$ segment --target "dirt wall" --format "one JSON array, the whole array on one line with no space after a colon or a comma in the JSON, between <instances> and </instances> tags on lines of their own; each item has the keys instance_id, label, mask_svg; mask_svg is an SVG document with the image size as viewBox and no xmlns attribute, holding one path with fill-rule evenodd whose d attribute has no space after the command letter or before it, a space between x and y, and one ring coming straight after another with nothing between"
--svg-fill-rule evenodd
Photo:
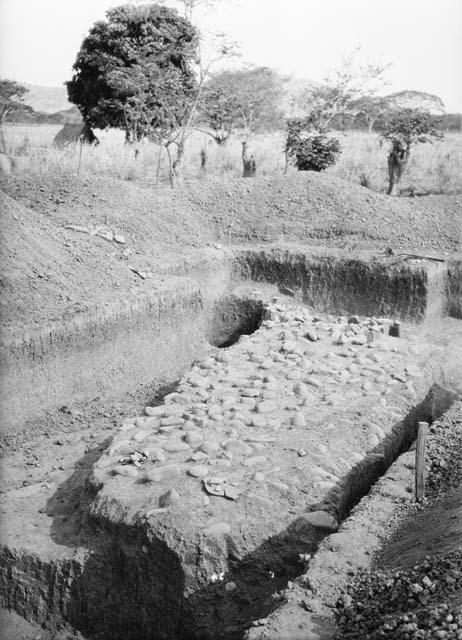
<instances>
[{"instance_id":1,"label":"dirt wall","mask_svg":"<svg viewBox=\"0 0 462 640\"><path fill-rule=\"evenodd\" d=\"M444 269L421 261L410 263L369 255L351 257L337 251L323 249L323 252L290 251L286 249L241 250L237 258L237 268L241 276L260 282L274 283L284 291L288 291L305 303L322 312L390 317L413 321L424 321L431 306L431 314L441 315L444 301L435 299L430 293L439 289L437 283L444 280Z\"/></svg>"},{"instance_id":2,"label":"dirt wall","mask_svg":"<svg viewBox=\"0 0 462 640\"><path fill-rule=\"evenodd\" d=\"M447 298L447 311L450 316L458 319L462 319L462 259L456 259L448 261L447 280L447 288L446 292Z\"/></svg>"},{"instance_id":3,"label":"dirt wall","mask_svg":"<svg viewBox=\"0 0 462 640\"><path fill-rule=\"evenodd\" d=\"M12 431L41 410L68 404L72 401L90 400L98 396L113 395L133 389L140 383L158 379L174 380L187 364L203 353L207 347L204 328L207 301L201 288L196 281L178 278L170 281L168 285L161 288L156 296L135 303L116 306L112 309L85 315L73 321L1 346L1 423L4 432Z\"/></svg>"}]
</instances>

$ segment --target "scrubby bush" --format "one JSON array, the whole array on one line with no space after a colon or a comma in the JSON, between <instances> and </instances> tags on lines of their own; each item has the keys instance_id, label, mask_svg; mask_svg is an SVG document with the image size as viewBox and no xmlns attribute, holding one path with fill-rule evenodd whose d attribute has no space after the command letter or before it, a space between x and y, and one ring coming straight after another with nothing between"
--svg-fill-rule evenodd
<instances>
[{"instance_id":1,"label":"scrubby bush","mask_svg":"<svg viewBox=\"0 0 462 640\"><path fill-rule=\"evenodd\" d=\"M287 157L293 160L295 165L299 171L315 171L319 172L334 164L341 150L339 141L335 138L327 136L325 133L314 132L310 131L309 122L305 119L292 119L288 121L286 145L285 149Z\"/></svg>"}]
</instances>

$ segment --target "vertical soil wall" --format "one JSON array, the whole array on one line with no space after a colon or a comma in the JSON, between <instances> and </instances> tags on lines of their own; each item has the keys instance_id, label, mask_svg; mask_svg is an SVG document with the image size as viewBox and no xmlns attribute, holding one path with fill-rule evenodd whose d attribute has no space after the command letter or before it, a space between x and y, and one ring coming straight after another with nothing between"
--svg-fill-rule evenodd
<instances>
[{"instance_id":1,"label":"vertical soil wall","mask_svg":"<svg viewBox=\"0 0 462 640\"><path fill-rule=\"evenodd\" d=\"M448 264L447 279L447 289L446 293L447 297L447 311L449 316L459 319L462 319L462 259L458 260L450 260Z\"/></svg>"},{"instance_id":2,"label":"vertical soil wall","mask_svg":"<svg viewBox=\"0 0 462 640\"><path fill-rule=\"evenodd\" d=\"M322 253L274 249L257 251L243 250L238 254L236 267L241 277L261 282L271 283L290 291L294 296L321 312L391 317L418 322L425 320L429 311L439 317L443 312L444 300L437 299L432 293L440 290L445 277L445 268L422 261L410 263L389 258L367 255L351 258L337 251L324 249Z\"/></svg>"},{"instance_id":3,"label":"vertical soil wall","mask_svg":"<svg viewBox=\"0 0 462 640\"><path fill-rule=\"evenodd\" d=\"M0 353L2 402L0 418L3 432L13 431L29 418L37 417L41 410L84 400L90 400L100 395L113 395L135 389L139 384L166 378L172 380L194 359L203 353L207 347L204 327L207 302L198 283L185 278L176 278L150 298L103 312L85 315L72 321L14 342L2 344Z\"/></svg>"}]
</instances>

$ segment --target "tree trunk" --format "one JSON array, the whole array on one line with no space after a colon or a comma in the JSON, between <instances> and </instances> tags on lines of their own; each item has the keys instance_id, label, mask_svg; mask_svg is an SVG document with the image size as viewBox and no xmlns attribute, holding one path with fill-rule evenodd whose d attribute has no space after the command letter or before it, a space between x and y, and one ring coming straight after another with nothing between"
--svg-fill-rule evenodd
<instances>
[{"instance_id":1,"label":"tree trunk","mask_svg":"<svg viewBox=\"0 0 462 640\"><path fill-rule=\"evenodd\" d=\"M6 153L6 145L4 137L4 132L3 127L5 114L1 112L0 119L0 151L4 153Z\"/></svg>"},{"instance_id":2,"label":"tree trunk","mask_svg":"<svg viewBox=\"0 0 462 640\"><path fill-rule=\"evenodd\" d=\"M387 195L400 196L400 187L401 179L409 158L410 150L394 146L390 152L388 158L388 165L389 183L387 191Z\"/></svg>"},{"instance_id":3,"label":"tree trunk","mask_svg":"<svg viewBox=\"0 0 462 640\"><path fill-rule=\"evenodd\" d=\"M201 148L200 156L201 162L200 166L201 172L205 174L207 171L207 154L206 147Z\"/></svg>"},{"instance_id":4,"label":"tree trunk","mask_svg":"<svg viewBox=\"0 0 462 640\"><path fill-rule=\"evenodd\" d=\"M243 173L243 178L254 178L256 174L256 163L254 155L248 156L247 151L247 143L245 140L242 144L242 151Z\"/></svg>"},{"instance_id":5,"label":"tree trunk","mask_svg":"<svg viewBox=\"0 0 462 640\"><path fill-rule=\"evenodd\" d=\"M287 150L285 150L284 153L285 158L284 175L286 175L288 170L289 162L289 155Z\"/></svg>"},{"instance_id":6,"label":"tree trunk","mask_svg":"<svg viewBox=\"0 0 462 640\"><path fill-rule=\"evenodd\" d=\"M163 146L159 145L159 149L158 160L156 169L155 180L155 187L158 188L160 175L161 168L162 154L162 147Z\"/></svg>"},{"instance_id":7,"label":"tree trunk","mask_svg":"<svg viewBox=\"0 0 462 640\"><path fill-rule=\"evenodd\" d=\"M169 167L169 179L172 190L175 186L176 181L175 179L174 162L173 164L170 148L171 147L167 144L165 147L167 152Z\"/></svg>"},{"instance_id":8,"label":"tree trunk","mask_svg":"<svg viewBox=\"0 0 462 640\"><path fill-rule=\"evenodd\" d=\"M181 165L184 154L185 148L185 144L184 139L181 139L179 143L177 143L177 151L175 160L173 162L172 167L174 182L176 184L182 181Z\"/></svg>"}]
</instances>

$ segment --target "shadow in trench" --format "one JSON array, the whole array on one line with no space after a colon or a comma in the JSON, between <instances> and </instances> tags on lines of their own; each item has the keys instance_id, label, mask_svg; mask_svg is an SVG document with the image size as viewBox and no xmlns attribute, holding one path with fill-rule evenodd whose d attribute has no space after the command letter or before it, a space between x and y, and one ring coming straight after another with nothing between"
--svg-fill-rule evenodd
<instances>
[{"instance_id":1,"label":"shadow in trench","mask_svg":"<svg viewBox=\"0 0 462 640\"><path fill-rule=\"evenodd\" d=\"M206 339L210 344L219 348L227 348L235 344L242 335L250 335L256 331L260 326L263 318L264 310L263 301L255 299L231 295L220 299L214 304L211 310L206 329Z\"/></svg>"}]
</instances>

